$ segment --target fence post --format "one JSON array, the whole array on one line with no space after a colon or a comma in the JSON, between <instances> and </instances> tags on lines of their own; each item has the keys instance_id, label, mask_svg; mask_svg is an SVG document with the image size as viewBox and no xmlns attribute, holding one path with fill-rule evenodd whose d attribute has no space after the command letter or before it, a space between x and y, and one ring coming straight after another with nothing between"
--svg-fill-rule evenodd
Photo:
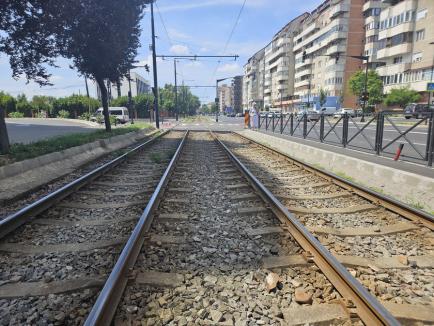
<instances>
[{"instance_id":1,"label":"fence post","mask_svg":"<svg viewBox=\"0 0 434 326\"><path fill-rule=\"evenodd\" d=\"M429 154L430 140L431 130L433 126L432 125L432 121L434 113L431 113L429 117L428 115L426 118L427 119L426 121L428 124L428 128L426 144L425 159L426 160L428 161L429 159Z\"/></svg>"},{"instance_id":2,"label":"fence post","mask_svg":"<svg viewBox=\"0 0 434 326\"><path fill-rule=\"evenodd\" d=\"M274 134L275 130L275 115L273 112L272 119L272 131Z\"/></svg>"},{"instance_id":3,"label":"fence post","mask_svg":"<svg viewBox=\"0 0 434 326\"><path fill-rule=\"evenodd\" d=\"M376 154L379 156L382 150L383 135L384 123L384 114L381 112L379 112L377 116L377 124L376 133L375 146Z\"/></svg>"},{"instance_id":4,"label":"fence post","mask_svg":"<svg viewBox=\"0 0 434 326\"><path fill-rule=\"evenodd\" d=\"M266 113L265 121L266 125L266 131L268 131L268 113Z\"/></svg>"},{"instance_id":5,"label":"fence post","mask_svg":"<svg viewBox=\"0 0 434 326\"><path fill-rule=\"evenodd\" d=\"M258 129L261 129L261 116L262 115L258 114Z\"/></svg>"},{"instance_id":6,"label":"fence post","mask_svg":"<svg viewBox=\"0 0 434 326\"><path fill-rule=\"evenodd\" d=\"M430 122L430 132L429 137L430 137L428 141L429 141L428 152L428 166L431 167L432 167L434 152L434 113L431 113Z\"/></svg>"},{"instance_id":7,"label":"fence post","mask_svg":"<svg viewBox=\"0 0 434 326\"><path fill-rule=\"evenodd\" d=\"M280 117L280 132L282 135L283 131L283 114L281 114Z\"/></svg>"},{"instance_id":8,"label":"fence post","mask_svg":"<svg viewBox=\"0 0 434 326\"><path fill-rule=\"evenodd\" d=\"M321 114L320 117L320 142L323 142L324 140L324 114Z\"/></svg>"},{"instance_id":9,"label":"fence post","mask_svg":"<svg viewBox=\"0 0 434 326\"><path fill-rule=\"evenodd\" d=\"M303 138L305 139L307 136L307 113L303 115Z\"/></svg>"},{"instance_id":10,"label":"fence post","mask_svg":"<svg viewBox=\"0 0 434 326\"><path fill-rule=\"evenodd\" d=\"M294 131L293 126L294 128L293 122L294 124L294 115L295 114L291 113L290 120L290 135L293 136Z\"/></svg>"},{"instance_id":11,"label":"fence post","mask_svg":"<svg viewBox=\"0 0 434 326\"><path fill-rule=\"evenodd\" d=\"M344 148L347 146L348 132L348 114L346 113L344 113L343 120L342 141L342 144Z\"/></svg>"}]
</instances>

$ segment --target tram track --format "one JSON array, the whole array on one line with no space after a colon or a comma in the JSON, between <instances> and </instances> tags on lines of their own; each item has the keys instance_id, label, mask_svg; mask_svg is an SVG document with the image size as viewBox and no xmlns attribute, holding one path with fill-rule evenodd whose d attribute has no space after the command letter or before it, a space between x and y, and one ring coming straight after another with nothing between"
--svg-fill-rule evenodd
<instances>
[{"instance_id":1,"label":"tram track","mask_svg":"<svg viewBox=\"0 0 434 326\"><path fill-rule=\"evenodd\" d=\"M139 145L112 161L101 166L0 221L0 303L0 325L37 324L82 324L92 305L96 295L112 269L122 247L125 243L170 161L186 133L172 131Z\"/></svg>"},{"instance_id":2,"label":"tram track","mask_svg":"<svg viewBox=\"0 0 434 326\"><path fill-rule=\"evenodd\" d=\"M377 194L308 165L290 158L275 150L234 133L222 133L217 136L233 153L284 205L348 270L373 295L393 314L404 323L434 323L432 312L434 308L434 250L433 217L384 196ZM277 264L284 266L285 256Z\"/></svg>"},{"instance_id":3,"label":"tram track","mask_svg":"<svg viewBox=\"0 0 434 326\"><path fill-rule=\"evenodd\" d=\"M164 192L164 197L161 193L153 195L161 200L158 205L150 202L121 256L84 325L108 325L114 319L115 324L134 324L152 325L179 324L269 325L318 323L337 324L362 324L361 318L366 324L399 324L338 262L334 265L340 271L325 272L316 256L314 260L292 228L285 224L288 214L275 199L250 178L212 135L206 132L191 132ZM268 266L281 256L291 257L291 262L283 266ZM351 301L346 297L354 284L359 287L357 295L362 299ZM318 242L313 245L326 256L327 252ZM311 235L304 234L310 244L316 242ZM336 291L336 277L340 277L343 281ZM269 285L273 278L277 283ZM330 254L327 259L333 260Z\"/></svg>"}]
</instances>

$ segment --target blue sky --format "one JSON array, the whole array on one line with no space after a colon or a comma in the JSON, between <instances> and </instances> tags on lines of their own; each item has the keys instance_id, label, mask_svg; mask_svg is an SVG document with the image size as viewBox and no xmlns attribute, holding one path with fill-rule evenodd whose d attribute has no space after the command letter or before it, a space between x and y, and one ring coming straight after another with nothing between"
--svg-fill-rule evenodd
<instances>
[{"instance_id":1,"label":"blue sky","mask_svg":"<svg viewBox=\"0 0 434 326\"><path fill-rule=\"evenodd\" d=\"M196 61L181 61L178 65L178 81L187 85L213 85L216 78L220 78L242 74L244 65L249 57L268 43L274 34L289 21L298 15L306 11L312 11L322 0L247 0L239 21L228 44L229 36L244 0L158 0L155 9L155 17L157 41L157 53L177 55L183 54L214 55L232 55L236 54L240 56L238 60L228 59L221 59L221 63L214 59L203 59ZM59 68L51 69L53 86L41 88L33 83L26 84L25 80L12 80L7 56L0 55L0 89L14 95L24 93L29 96L38 95L65 96L74 93L85 93L84 80L78 76L76 71L69 69L69 62L63 59L58 60ZM151 41L149 8L147 8L142 24L141 46L138 52L137 60L143 63L152 63L149 48ZM160 85L167 83L173 83L174 78L173 67L173 61L159 59L157 65ZM191 89L204 102L214 101L215 89ZM143 69L137 69L147 80L152 80L152 69L150 75ZM91 86L91 95L95 95L95 88Z\"/></svg>"}]
</instances>

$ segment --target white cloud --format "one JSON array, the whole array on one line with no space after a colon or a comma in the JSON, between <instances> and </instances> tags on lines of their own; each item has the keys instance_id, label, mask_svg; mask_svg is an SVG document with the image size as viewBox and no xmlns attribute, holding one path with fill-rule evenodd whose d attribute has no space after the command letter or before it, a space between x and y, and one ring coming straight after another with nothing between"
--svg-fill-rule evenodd
<instances>
[{"instance_id":1,"label":"white cloud","mask_svg":"<svg viewBox=\"0 0 434 326\"><path fill-rule=\"evenodd\" d=\"M219 67L217 70L219 72L231 74L241 73L241 66L236 63L228 63Z\"/></svg>"},{"instance_id":2,"label":"white cloud","mask_svg":"<svg viewBox=\"0 0 434 326\"><path fill-rule=\"evenodd\" d=\"M185 55L189 54L189 48L187 46L178 44L176 45L171 46L170 51L172 53L176 55Z\"/></svg>"},{"instance_id":3,"label":"white cloud","mask_svg":"<svg viewBox=\"0 0 434 326\"><path fill-rule=\"evenodd\" d=\"M210 50L206 47L201 47L199 50L199 52L204 53L209 51Z\"/></svg>"},{"instance_id":4,"label":"white cloud","mask_svg":"<svg viewBox=\"0 0 434 326\"><path fill-rule=\"evenodd\" d=\"M169 28L168 31L169 36L172 38L176 39L187 40L192 38L191 36L178 30L173 28Z\"/></svg>"}]
</instances>

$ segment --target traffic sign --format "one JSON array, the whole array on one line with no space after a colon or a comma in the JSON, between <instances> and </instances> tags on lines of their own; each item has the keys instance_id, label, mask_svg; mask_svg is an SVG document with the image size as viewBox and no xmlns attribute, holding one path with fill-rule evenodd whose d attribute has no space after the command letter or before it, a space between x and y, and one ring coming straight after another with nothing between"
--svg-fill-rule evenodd
<instances>
[{"instance_id":1,"label":"traffic sign","mask_svg":"<svg viewBox=\"0 0 434 326\"><path fill-rule=\"evenodd\" d=\"M427 91L434 91L434 82L430 82L428 83L427 84Z\"/></svg>"}]
</instances>

